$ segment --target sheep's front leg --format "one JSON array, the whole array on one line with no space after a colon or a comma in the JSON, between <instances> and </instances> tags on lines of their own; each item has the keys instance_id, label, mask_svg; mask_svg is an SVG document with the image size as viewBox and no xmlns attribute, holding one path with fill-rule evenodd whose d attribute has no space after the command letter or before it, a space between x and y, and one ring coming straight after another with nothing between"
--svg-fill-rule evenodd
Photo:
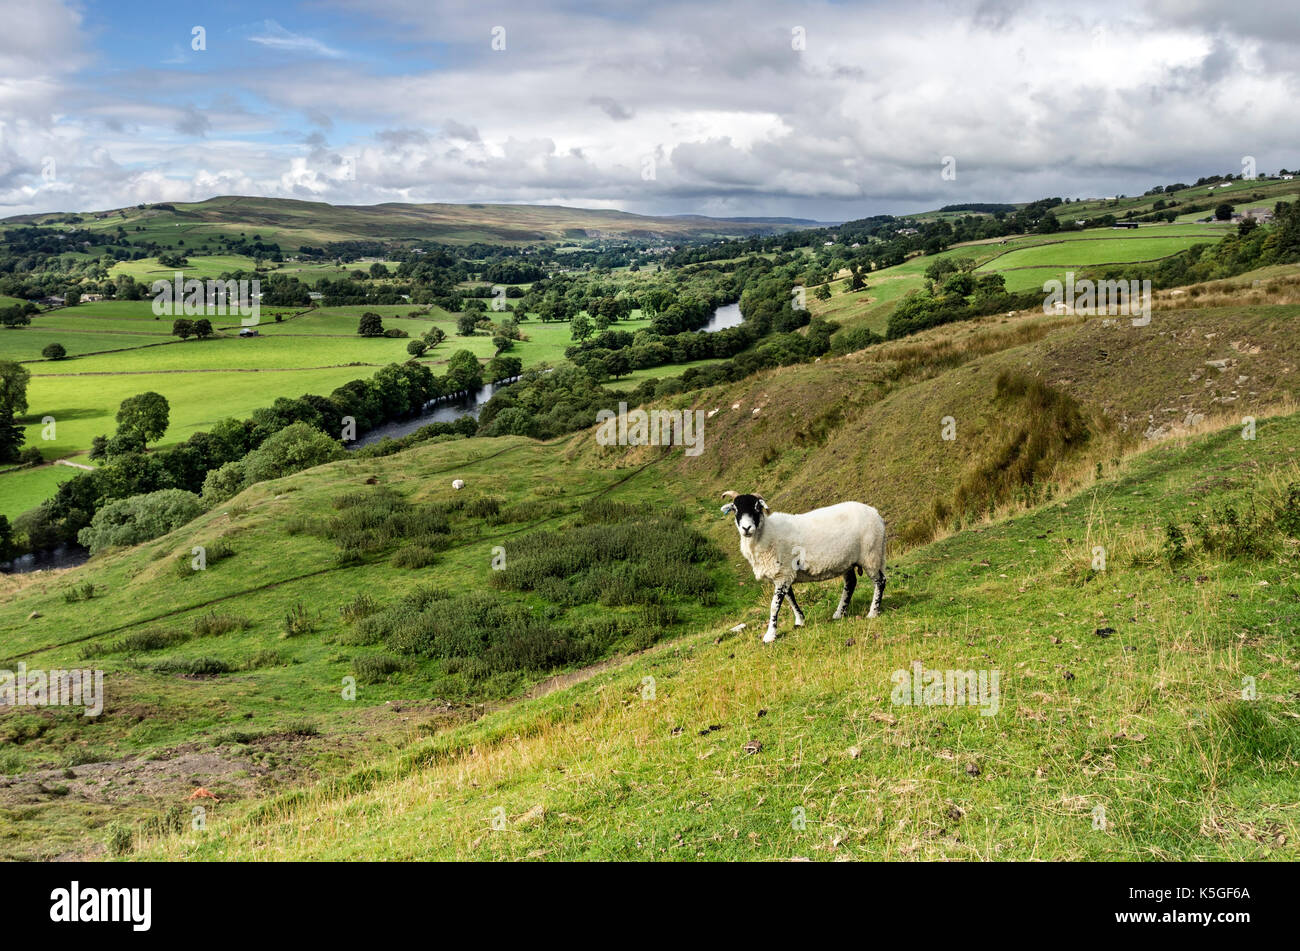
<instances>
[{"instance_id":1,"label":"sheep's front leg","mask_svg":"<svg viewBox=\"0 0 1300 951\"><path fill-rule=\"evenodd\" d=\"M856 587L857 581L854 568L850 567L844 576L844 585L837 609L833 615L833 619L841 619L845 617L852 597Z\"/></svg>"},{"instance_id":2,"label":"sheep's front leg","mask_svg":"<svg viewBox=\"0 0 1300 951\"><path fill-rule=\"evenodd\" d=\"M770 643L776 639L776 628L778 615L782 602L789 593L789 586L783 582L776 582L772 601L768 627L763 639L763 643Z\"/></svg>"}]
</instances>

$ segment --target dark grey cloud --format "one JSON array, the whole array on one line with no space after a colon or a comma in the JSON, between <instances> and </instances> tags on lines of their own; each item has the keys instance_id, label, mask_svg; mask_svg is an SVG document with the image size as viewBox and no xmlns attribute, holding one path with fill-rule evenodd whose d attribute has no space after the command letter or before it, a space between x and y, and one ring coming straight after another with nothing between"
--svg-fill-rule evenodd
<instances>
[{"instance_id":1,"label":"dark grey cloud","mask_svg":"<svg viewBox=\"0 0 1300 951\"><path fill-rule=\"evenodd\" d=\"M198 137L204 137L211 127L211 121L205 113L191 105L185 108L182 114L175 123L174 127L177 132L184 135Z\"/></svg>"},{"instance_id":2,"label":"dark grey cloud","mask_svg":"<svg viewBox=\"0 0 1300 951\"><path fill-rule=\"evenodd\" d=\"M380 142L392 147L400 147L415 144L426 144L429 140L428 134L421 130L415 129L391 129L379 132L376 137Z\"/></svg>"},{"instance_id":3,"label":"dark grey cloud","mask_svg":"<svg viewBox=\"0 0 1300 951\"><path fill-rule=\"evenodd\" d=\"M464 140L470 142L481 142L479 131L471 125L464 124L452 119L443 120L442 127L443 134L448 138Z\"/></svg>"},{"instance_id":4,"label":"dark grey cloud","mask_svg":"<svg viewBox=\"0 0 1300 951\"><path fill-rule=\"evenodd\" d=\"M588 100L591 104L596 106L612 119L618 121L633 119L633 113L610 96L593 96Z\"/></svg>"}]
</instances>

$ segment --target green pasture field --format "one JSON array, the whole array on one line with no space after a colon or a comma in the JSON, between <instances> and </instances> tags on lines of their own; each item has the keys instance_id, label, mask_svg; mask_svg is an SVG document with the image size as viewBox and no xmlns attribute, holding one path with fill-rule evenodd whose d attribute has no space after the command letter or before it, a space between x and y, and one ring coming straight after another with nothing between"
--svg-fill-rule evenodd
<instances>
[{"instance_id":1,"label":"green pasture field","mask_svg":"<svg viewBox=\"0 0 1300 951\"><path fill-rule=\"evenodd\" d=\"M88 353L140 347L145 345L166 342L169 338L163 333L151 334L144 332L112 331L83 332L39 327L35 325L31 327L13 330L0 330L0 358L21 361L43 361L42 350L50 343L62 344L70 357Z\"/></svg>"},{"instance_id":2,"label":"green pasture field","mask_svg":"<svg viewBox=\"0 0 1300 951\"><path fill-rule=\"evenodd\" d=\"M156 391L168 399L170 406L170 427L158 446L173 445L227 417L244 418L280 397L297 397L307 393L327 394L350 380L369 377L377 366L347 366L324 369L267 369L248 373L229 369L213 372L131 373L77 376L33 375L28 388L29 413L22 420L28 445L40 445L48 458L73 457L88 451L94 435L111 435L116 430L115 417L120 401L144 391ZM40 441L41 417L52 414L58 423L56 442Z\"/></svg>"},{"instance_id":3,"label":"green pasture field","mask_svg":"<svg viewBox=\"0 0 1300 951\"><path fill-rule=\"evenodd\" d=\"M1016 292L1040 287L1049 279L1063 279L1066 271L1110 263L1127 263L1166 257L1199 243L1214 243L1229 231L1196 224L1143 225L1135 231L1101 228L1047 235L1031 235L954 246L937 255L919 255L893 267L874 271L866 276L868 290L850 293L843 290L846 274L831 282L832 298L825 302L816 300L809 287L808 306L813 315L837 321L846 328L864 326L882 334L897 301L912 291L925 288L924 271L938 258L970 258L977 262L976 273L1003 272L1008 291Z\"/></svg>"},{"instance_id":4,"label":"green pasture field","mask_svg":"<svg viewBox=\"0 0 1300 951\"><path fill-rule=\"evenodd\" d=\"M466 349L485 362L496 353L490 335L459 336L455 316L435 308L433 319L396 316L421 309L403 305L318 308L279 323L263 319L256 339L234 337L238 323L215 339L182 341L169 337L171 318L155 323L147 302L108 302L61 310L37 318L32 327L0 333L0 354L30 361L29 412L23 420L28 445L40 445L47 458L84 457L94 436L114 432L116 408L124 398L149 390L164 394L171 407L171 425L160 446L174 445L226 416L243 417L281 397L297 397L309 392L324 395L350 380L368 377L386 364L408 360L407 344L433 326L441 327L449 336L420 359L438 375L453 352ZM528 366L562 361L565 348L573 343L567 321L549 324L530 319L522 325L528 340L517 342L510 352ZM386 326L407 330L409 338L363 338L354 333L360 313L373 309L385 316ZM74 356L61 362L39 359L40 348L57 339ZM41 419L50 414L57 420L57 440L41 441ZM115 332L81 333L60 328L83 325L113 327ZM632 320L614 325L629 332L650 325L647 320ZM663 367L641 375L663 376L681 368ZM114 347L131 348L86 356L75 355ZM130 327L142 327L142 333L125 332Z\"/></svg>"},{"instance_id":5,"label":"green pasture field","mask_svg":"<svg viewBox=\"0 0 1300 951\"><path fill-rule=\"evenodd\" d=\"M0 470L0 513L12 522L15 517L36 506L51 496L62 482L78 474L81 470L68 466L50 464L28 468ZM38 439L34 445L43 449L45 444Z\"/></svg>"},{"instance_id":6,"label":"green pasture field","mask_svg":"<svg viewBox=\"0 0 1300 951\"><path fill-rule=\"evenodd\" d=\"M173 280L177 271L181 271L186 279L193 278L203 279L219 277L223 273L254 270L255 264L252 258L242 255L222 254L204 255L196 254L192 256L187 255L188 264L182 268L165 267L155 258L118 262L110 271L110 277L126 274L147 285L157 280Z\"/></svg>"},{"instance_id":7,"label":"green pasture field","mask_svg":"<svg viewBox=\"0 0 1300 951\"><path fill-rule=\"evenodd\" d=\"M88 356L72 361L46 362L30 366L33 376L138 375L163 375L169 373L199 373L214 370L280 370L313 369L351 364L380 366L393 362L407 360L406 339L320 336L293 338L268 334L254 338L230 336L178 341L165 346Z\"/></svg>"},{"instance_id":8,"label":"green pasture field","mask_svg":"<svg viewBox=\"0 0 1300 951\"><path fill-rule=\"evenodd\" d=\"M1110 236L1056 243L1043 243L1010 251L978 267L977 272L997 271L1002 272L1021 267L1055 266L1065 268L1098 266L1104 264L1149 261L1169 256L1199 243L1214 243L1220 236L1211 234L1158 236L1120 237Z\"/></svg>"}]
</instances>

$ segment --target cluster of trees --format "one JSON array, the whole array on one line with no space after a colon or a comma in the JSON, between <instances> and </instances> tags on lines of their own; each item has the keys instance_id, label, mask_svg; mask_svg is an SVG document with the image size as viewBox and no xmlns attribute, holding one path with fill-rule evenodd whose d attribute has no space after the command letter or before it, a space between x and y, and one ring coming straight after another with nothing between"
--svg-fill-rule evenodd
<instances>
[{"instance_id":1,"label":"cluster of trees","mask_svg":"<svg viewBox=\"0 0 1300 951\"><path fill-rule=\"evenodd\" d=\"M1005 279L999 274L992 273L976 277L968 272L957 272L947 277L931 290L914 292L902 300L891 314L886 327L886 339L897 339L935 326L1000 312L1041 306L1044 294L1038 289L1015 294L1005 291Z\"/></svg>"},{"instance_id":2,"label":"cluster of trees","mask_svg":"<svg viewBox=\"0 0 1300 951\"><path fill-rule=\"evenodd\" d=\"M610 408L623 399L633 405L687 390L738 380L764 369L812 360L830 351L830 340L839 325L818 319L808 323L806 333L789 332L772 335L727 361L704 367L691 367L681 377L644 381L630 392L616 392L603 388L589 366L563 365L550 372L537 369L526 371L519 382L495 393L479 413L479 436L523 435L547 440L594 424L597 410ZM737 328L742 334L753 331Z\"/></svg>"},{"instance_id":3,"label":"cluster of trees","mask_svg":"<svg viewBox=\"0 0 1300 951\"><path fill-rule=\"evenodd\" d=\"M680 378L678 389L692 389L710 386L725 382L734 382L766 369L811 361L830 352L832 335L840 328L837 322L814 318L808 322L804 333L792 332L776 333L762 339L752 348L725 362L687 369Z\"/></svg>"},{"instance_id":4,"label":"cluster of trees","mask_svg":"<svg viewBox=\"0 0 1300 951\"><path fill-rule=\"evenodd\" d=\"M11 329L29 325L33 314L39 313L39 308L29 302L13 305L0 309L0 324L7 329Z\"/></svg>"},{"instance_id":5,"label":"cluster of trees","mask_svg":"<svg viewBox=\"0 0 1300 951\"><path fill-rule=\"evenodd\" d=\"M362 336L371 337L404 338L409 336L408 332L399 328L384 329L381 315L374 312L366 312L359 317L357 333Z\"/></svg>"},{"instance_id":6,"label":"cluster of trees","mask_svg":"<svg viewBox=\"0 0 1300 951\"><path fill-rule=\"evenodd\" d=\"M182 340L187 340L191 335L201 340L206 339L214 335L214 329L210 321L206 318L201 318L193 321L183 318L173 321L172 335L177 336Z\"/></svg>"},{"instance_id":7,"label":"cluster of trees","mask_svg":"<svg viewBox=\"0 0 1300 951\"><path fill-rule=\"evenodd\" d=\"M480 411L478 433L487 436L524 435L542 439L552 438L594 424L598 409L616 404L620 397L602 388L583 367L561 365L549 373L539 369L529 369L520 381L496 392Z\"/></svg>"},{"instance_id":8,"label":"cluster of trees","mask_svg":"<svg viewBox=\"0 0 1300 951\"><path fill-rule=\"evenodd\" d=\"M89 525L78 533L78 541L94 554L111 547L133 545L158 537L196 518L203 510L198 496L191 492L177 489L165 489L111 502L96 512Z\"/></svg>"},{"instance_id":9,"label":"cluster of trees","mask_svg":"<svg viewBox=\"0 0 1300 951\"><path fill-rule=\"evenodd\" d=\"M322 305L329 306L400 304L406 303L403 294L408 294L412 303L427 303L409 285L386 283L379 283L369 280L347 277L332 281L324 278L315 288L322 294Z\"/></svg>"},{"instance_id":10,"label":"cluster of trees","mask_svg":"<svg viewBox=\"0 0 1300 951\"><path fill-rule=\"evenodd\" d=\"M497 260L487 265L480 273L479 279L494 284L502 284L507 285L529 283L546 278L546 271L535 262L524 262L509 260Z\"/></svg>"},{"instance_id":11,"label":"cluster of trees","mask_svg":"<svg viewBox=\"0 0 1300 951\"><path fill-rule=\"evenodd\" d=\"M775 268L760 278L751 282L740 296L740 308L747 324L751 327L755 337L762 337L770 333L788 333L806 325L809 321L810 314L806 307L798 306L800 302L795 290L800 282L799 265L792 263L783 267Z\"/></svg>"},{"instance_id":12,"label":"cluster of trees","mask_svg":"<svg viewBox=\"0 0 1300 951\"><path fill-rule=\"evenodd\" d=\"M635 332L609 330L566 349L565 355L571 362L586 369L598 381L622 376L633 371L669 364L683 363L706 359L731 357L750 347L757 338L752 326L744 324L714 333L687 332L666 336L658 334L652 329L642 329Z\"/></svg>"},{"instance_id":13,"label":"cluster of trees","mask_svg":"<svg viewBox=\"0 0 1300 951\"><path fill-rule=\"evenodd\" d=\"M326 433L306 422L292 423L271 435L257 447L243 456L207 473L202 484L202 500L208 506L222 502L257 482L277 478L340 458L344 451L340 443ZM84 530L78 537L86 545Z\"/></svg>"},{"instance_id":14,"label":"cluster of trees","mask_svg":"<svg viewBox=\"0 0 1300 951\"><path fill-rule=\"evenodd\" d=\"M515 312L522 315L536 314L541 321L569 321L576 340L581 341L629 318L636 308L651 321L654 332L662 336L697 330L707 322L717 307L736 301L745 287L757 276L772 269L772 262L758 257L726 266L710 266L680 269L640 280L631 286L621 285L600 273L582 275L561 273L535 282L518 302Z\"/></svg>"}]
</instances>

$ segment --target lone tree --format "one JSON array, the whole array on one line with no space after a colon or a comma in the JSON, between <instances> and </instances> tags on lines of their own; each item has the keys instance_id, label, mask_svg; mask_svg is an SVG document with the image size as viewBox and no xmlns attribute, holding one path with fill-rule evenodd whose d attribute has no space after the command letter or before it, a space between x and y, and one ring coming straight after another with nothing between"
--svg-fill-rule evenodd
<instances>
[{"instance_id":1,"label":"lone tree","mask_svg":"<svg viewBox=\"0 0 1300 951\"><path fill-rule=\"evenodd\" d=\"M625 350L612 351L609 356L604 358L606 369L610 376L616 379L631 372L631 366L629 357Z\"/></svg>"},{"instance_id":2,"label":"lone tree","mask_svg":"<svg viewBox=\"0 0 1300 951\"><path fill-rule=\"evenodd\" d=\"M464 336L471 336L475 335L479 316L475 313L468 311L459 315L457 322L458 334Z\"/></svg>"},{"instance_id":3,"label":"lone tree","mask_svg":"<svg viewBox=\"0 0 1300 951\"><path fill-rule=\"evenodd\" d=\"M150 391L123 400L116 415L118 435L137 440L143 445L158 439L166 432L169 422L169 403L161 394Z\"/></svg>"},{"instance_id":4,"label":"lone tree","mask_svg":"<svg viewBox=\"0 0 1300 951\"><path fill-rule=\"evenodd\" d=\"M593 334L594 329L590 320L585 314L579 313L570 320L571 337L579 341L584 341Z\"/></svg>"},{"instance_id":5,"label":"lone tree","mask_svg":"<svg viewBox=\"0 0 1300 951\"><path fill-rule=\"evenodd\" d=\"M1214 213L1215 220L1224 221L1231 220L1233 209L1233 205L1227 202L1223 202L1216 206Z\"/></svg>"},{"instance_id":6,"label":"lone tree","mask_svg":"<svg viewBox=\"0 0 1300 951\"><path fill-rule=\"evenodd\" d=\"M0 361L0 462L8 462L17 460L24 438L23 429L15 424L15 418L25 413L28 407L26 392L31 373L16 361Z\"/></svg>"},{"instance_id":7,"label":"lone tree","mask_svg":"<svg viewBox=\"0 0 1300 951\"><path fill-rule=\"evenodd\" d=\"M55 361L64 359L67 355L66 348L57 342L48 344L42 351L42 356L49 360Z\"/></svg>"},{"instance_id":8,"label":"lone tree","mask_svg":"<svg viewBox=\"0 0 1300 951\"><path fill-rule=\"evenodd\" d=\"M187 339L194 334L195 330L194 322L188 319L182 318L174 321L172 331L172 335L178 336L183 340Z\"/></svg>"},{"instance_id":9,"label":"lone tree","mask_svg":"<svg viewBox=\"0 0 1300 951\"><path fill-rule=\"evenodd\" d=\"M428 348L428 344L419 339L409 341L406 348L409 354L414 358L420 358Z\"/></svg>"},{"instance_id":10,"label":"lone tree","mask_svg":"<svg viewBox=\"0 0 1300 951\"><path fill-rule=\"evenodd\" d=\"M194 322L193 327L193 332L196 337L201 340L213 336L214 332L211 322L206 318L202 318Z\"/></svg>"},{"instance_id":11,"label":"lone tree","mask_svg":"<svg viewBox=\"0 0 1300 951\"><path fill-rule=\"evenodd\" d=\"M17 327L29 325L31 322L30 316L24 307L19 305L0 310L0 321L7 329L13 329Z\"/></svg>"},{"instance_id":12,"label":"lone tree","mask_svg":"<svg viewBox=\"0 0 1300 951\"><path fill-rule=\"evenodd\" d=\"M373 312L366 312L360 316L357 334L368 337L382 336L384 332L381 315Z\"/></svg>"}]
</instances>

